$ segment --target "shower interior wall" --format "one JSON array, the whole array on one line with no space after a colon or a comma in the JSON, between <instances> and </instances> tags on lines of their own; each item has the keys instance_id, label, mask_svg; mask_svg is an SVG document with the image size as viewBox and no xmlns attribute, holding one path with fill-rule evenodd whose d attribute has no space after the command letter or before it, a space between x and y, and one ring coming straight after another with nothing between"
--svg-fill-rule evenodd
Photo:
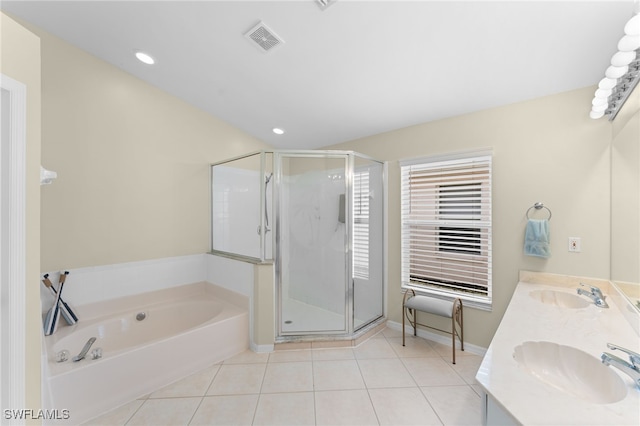
<instances>
[{"instance_id":1,"label":"shower interior wall","mask_svg":"<svg viewBox=\"0 0 640 426\"><path fill-rule=\"evenodd\" d=\"M340 196L345 194L345 167L328 170L313 170L314 163L303 158L284 158L283 163L294 163L296 167L283 166L288 172L282 174L279 190L279 221L280 227L279 252L291 254L282 258L281 271L281 298L292 300L336 314L334 321L345 315L346 270L347 266L345 250L346 232L346 223L340 221ZM343 320L341 325L328 326L329 329L345 329Z\"/></svg>"},{"instance_id":2,"label":"shower interior wall","mask_svg":"<svg viewBox=\"0 0 640 426\"><path fill-rule=\"evenodd\" d=\"M271 200L272 188L272 181L267 185L267 180L271 178L270 166L265 168L261 152L211 166L212 194L211 206L212 234L211 244L213 251L232 254L252 259L257 262L272 259L271 233L266 232L262 242L262 228L272 227L270 223L263 223L262 219L272 218L272 203L266 201ZM261 213L267 208L264 218Z\"/></svg>"}]
</instances>

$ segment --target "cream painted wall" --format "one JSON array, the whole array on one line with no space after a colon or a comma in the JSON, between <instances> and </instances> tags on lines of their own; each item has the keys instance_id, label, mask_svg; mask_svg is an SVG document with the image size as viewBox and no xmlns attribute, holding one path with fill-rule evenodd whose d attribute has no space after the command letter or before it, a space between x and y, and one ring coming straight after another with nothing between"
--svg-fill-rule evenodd
<instances>
[{"instance_id":1,"label":"cream painted wall","mask_svg":"<svg viewBox=\"0 0 640 426\"><path fill-rule=\"evenodd\" d=\"M45 167L58 173L58 180L42 191L42 272L208 252L210 247L209 188L209 163L264 148L268 146L212 116L106 63L37 28L29 26L42 40L42 162Z\"/></svg>"},{"instance_id":2,"label":"cream painted wall","mask_svg":"<svg viewBox=\"0 0 640 426\"><path fill-rule=\"evenodd\" d=\"M327 148L355 150L389 162L388 273L388 319L401 322L400 257L400 185L398 160L491 147L493 151L493 312L470 309L465 310L465 339L472 344L488 347L517 284L519 269L604 278L609 278L610 156L611 124L605 120L590 120L589 113L594 88L583 89L448 119L422 124L337 145ZM547 260L525 256L523 252L525 213L537 200L543 202L554 212L551 222L551 242L552 256ZM582 253L568 253L568 236L582 237Z\"/></svg>"},{"instance_id":3,"label":"cream painted wall","mask_svg":"<svg viewBox=\"0 0 640 426\"><path fill-rule=\"evenodd\" d=\"M39 284L40 264L40 191L39 176L41 141L40 41L37 36L28 31L3 13L0 12L0 72L26 85L27 90L26 169L26 278L27 286L25 294L26 336L25 334L26 356L25 362L26 372L25 382L26 386L25 407L2 407L17 409L26 408L36 410L40 408L40 381L41 329Z\"/></svg>"}]
</instances>

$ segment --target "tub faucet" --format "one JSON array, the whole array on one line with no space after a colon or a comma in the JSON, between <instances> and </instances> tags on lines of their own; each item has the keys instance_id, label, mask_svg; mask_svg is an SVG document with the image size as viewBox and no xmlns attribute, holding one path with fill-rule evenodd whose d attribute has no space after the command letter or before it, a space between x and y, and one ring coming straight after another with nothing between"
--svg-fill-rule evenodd
<instances>
[{"instance_id":1,"label":"tub faucet","mask_svg":"<svg viewBox=\"0 0 640 426\"><path fill-rule=\"evenodd\" d=\"M86 343L82 350L81 351L78 355L72 358L72 362L77 362L83 359L84 359L90 348L96 340L96 337L91 337Z\"/></svg>"},{"instance_id":2,"label":"tub faucet","mask_svg":"<svg viewBox=\"0 0 640 426\"><path fill-rule=\"evenodd\" d=\"M610 343L607 343L607 348L614 350L620 350L626 353L629 357L630 362L625 361L618 357L606 352L601 355L601 359L603 364L614 367L631 377L636 385L636 386L640 388L640 354L636 353L632 351Z\"/></svg>"},{"instance_id":3,"label":"tub faucet","mask_svg":"<svg viewBox=\"0 0 640 426\"><path fill-rule=\"evenodd\" d=\"M577 288L577 294L581 295L585 295L593 300L595 305L602 308L610 308L605 300L605 296L603 296L602 291L597 287L580 283L580 286L584 287L588 287L588 291L582 288Z\"/></svg>"}]
</instances>

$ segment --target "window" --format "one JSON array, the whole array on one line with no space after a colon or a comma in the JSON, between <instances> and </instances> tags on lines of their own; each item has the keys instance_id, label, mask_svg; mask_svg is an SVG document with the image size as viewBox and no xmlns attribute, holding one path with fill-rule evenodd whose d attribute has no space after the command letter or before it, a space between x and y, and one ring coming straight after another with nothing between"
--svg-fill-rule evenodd
<instances>
[{"instance_id":1,"label":"window","mask_svg":"<svg viewBox=\"0 0 640 426\"><path fill-rule=\"evenodd\" d=\"M355 171L353 183L354 205L353 211L354 217L353 261L354 269L353 273L355 278L365 279L369 279L369 179L369 170L363 170L361 171Z\"/></svg>"},{"instance_id":2,"label":"window","mask_svg":"<svg viewBox=\"0 0 640 426\"><path fill-rule=\"evenodd\" d=\"M490 310L491 301L491 153L481 153L476 155L415 160L401 162L402 280L403 287L445 298L459 297L469 305Z\"/></svg>"}]
</instances>

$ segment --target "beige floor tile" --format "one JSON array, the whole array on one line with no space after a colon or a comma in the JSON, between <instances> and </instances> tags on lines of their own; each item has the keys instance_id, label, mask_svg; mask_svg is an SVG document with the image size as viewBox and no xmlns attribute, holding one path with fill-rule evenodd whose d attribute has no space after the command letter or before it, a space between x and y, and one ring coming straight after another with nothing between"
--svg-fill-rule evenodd
<instances>
[{"instance_id":1,"label":"beige floor tile","mask_svg":"<svg viewBox=\"0 0 640 426\"><path fill-rule=\"evenodd\" d=\"M259 400L253 424L256 425L315 425L314 392L294 393L261 394Z\"/></svg>"},{"instance_id":2,"label":"beige floor tile","mask_svg":"<svg viewBox=\"0 0 640 426\"><path fill-rule=\"evenodd\" d=\"M472 388L481 398L484 392L483 388L479 385L473 384L475 385L470 385L471 389Z\"/></svg>"},{"instance_id":3,"label":"beige floor tile","mask_svg":"<svg viewBox=\"0 0 640 426\"><path fill-rule=\"evenodd\" d=\"M124 405L86 422L82 425L89 426L118 426L125 425L127 422L142 405L145 401L139 399L130 402Z\"/></svg>"},{"instance_id":4,"label":"beige floor tile","mask_svg":"<svg viewBox=\"0 0 640 426\"><path fill-rule=\"evenodd\" d=\"M462 386L422 387L421 389L438 416L445 425L462 425L466 426L481 425L481 398L467 385Z\"/></svg>"},{"instance_id":5,"label":"beige floor tile","mask_svg":"<svg viewBox=\"0 0 640 426\"><path fill-rule=\"evenodd\" d=\"M217 425L251 425L254 417L259 397L259 395L238 395L205 397L196 412L192 420L189 424L194 425L210 426Z\"/></svg>"},{"instance_id":6,"label":"beige floor tile","mask_svg":"<svg viewBox=\"0 0 640 426\"><path fill-rule=\"evenodd\" d=\"M442 423L418 387L413 388L385 389L370 389L369 393L379 421L381 425L441 425Z\"/></svg>"},{"instance_id":7,"label":"beige floor tile","mask_svg":"<svg viewBox=\"0 0 640 426\"><path fill-rule=\"evenodd\" d=\"M269 362L287 362L312 361L311 350L308 349L304 350L298 350L276 351L269 353Z\"/></svg>"},{"instance_id":8,"label":"beige floor tile","mask_svg":"<svg viewBox=\"0 0 640 426\"><path fill-rule=\"evenodd\" d=\"M417 337L407 337L405 340L405 346L402 346L402 337L395 338L389 338L387 339L392 348L399 357L440 357L440 356L425 339Z\"/></svg>"},{"instance_id":9,"label":"beige floor tile","mask_svg":"<svg viewBox=\"0 0 640 426\"><path fill-rule=\"evenodd\" d=\"M393 338L402 337L402 331L386 327L386 328L382 330L382 334L387 338Z\"/></svg>"},{"instance_id":10,"label":"beige floor tile","mask_svg":"<svg viewBox=\"0 0 640 426\"><path fill-rule=\"evenodd\" d=\"M257 353L250 350L247 350L230 358L225 360L222 364L242 364L263 363L267 363L269 358L269 353Z\"/></svg>"},{"instance_id":11,"label":"beige floor tile","mask_svg":"<svg viewBox=\"0 0 640 426\"><path fill-rule=\"evenodd\" d=\"M416 383L406 369L399 358L391 359L373 359L357 360L367 388L382 388L411 387L416 386Z\"/></svg>"},{"instance_id":12,"label":"beige floor tile","mask_svg":"<svg viewBox=\"0 0 640 426\"><path fill-rule=\"evenodd\" d=\"M466 383L472 385L477 383L475 377L480 366L482 362L482 357L475 355L471 356L466 356L458 358L455 365L452 365L453 369L463 378Z\"/></svg>"},{"instance_id":13,"label":"beige floor tile","mask_svg":"<svg viewBox=\"0 0 640 426\"><path fill-rule=\"evenodd\" d=\"M329 425L333 426L344 425L354 426L359 425L377 425L378 421L369 396L366 390L345 390L341 391L327 391L315 392L316 422L317 425Z\"/></svg>"},{"instance_id":14,"label":"beige floor tile","mask_svg":"<svg viewBox=\"0 0 640 426\"><path fill-rule=\"evenodd\" d=\"M451 345L447 345L442 343L436 342L429 340L427 340L431 345L434 350L440 355L451 362L452 360L452 349ZM459 357L472 356L478 356L467 351L462 351L460 348L460 344L459 340L456 340L456 361Z\"/></svg>"},{"instance_id":15,"label":"beige floor tile","mask_svg":"<svg viewBox=\"0 0 640 426\"><path fill-rule=\"evenodd\" d=\"M172 426L181 425L187 425L201 402L202 398L182 398L152 399L146 400L137 412L133 416L127 425L146 425L155 426L168 425Z\"/></svg>"},{"instance_id":16,"label":"beige floor tile","mask_svg":"<svg viewBox=\"0 0 640 426\"><path fill-rule=\"evenodd\" d=\"M329 348L327 349L318 349L312 350L312 358L314 361L333 360L341 360L356 359L352 348Z\"/></svg>"},{"instance_id":17,"label":"beige floor tile","mask_svg":"<svg viewBox=\"0 0 640 426\"><path fill-rule=\"evenodd\" d=\"M262 393L298 392L313 391L313 383L312 362L291 362L289 363L272 363L268 364L266 370L262 387Z\"/></svg>"},{"instance_id":18,"label":"beige floor tile","mask_svg":"<svg viewBox=\"0 0 640 426\"><path fill-rule=\"evenodd\" d=\"M389 344L386 339L370 339L353 349L355 355L357 359L366 359L389 358L397 358L397 356Z\"/></svg>"},{"instance_id":19,"label":"beige floor tile","mask_svg":"<svg viewBox=\"0 0 640 426\"><path fill-rule=\"evenodd\" d=\"M365 385L358 364L355 360L336 360L332 361L314 361L313 366L314 390L337 390L360 389L364 389Z\"/></svg>"},{"instance_id":20,"label":"beige floor tile","mask_svg":"<svg viewBox=\"0 0 640 426\"><path fill-rule=\"evenodd\" d=\"M180 380L169 385L157 391L150 394L149 398L186 397L204 396L220 366L221 365L215 365L206 369Z\"/></svg>"},{"instance_id":21,"label":"beige floor tile","mask_svg":"<svg viewBox=\"0 0 640 426\"><path fill-rule=\"evenodd\" d=\"M437 386L460 385L466 384L462 378L455 371L449 363L441 358L430 357L424 358L403 358L402 361L418 386Z\"/></svg>"},{"instance_id":22,"label":"beige floor tile","mask_svg":"<svg viewBox=\"0 0 640 426\"><path fill-rule=\"evenodd\" d=\"M208 396L217 395L226 395L255 394L260 393L265 371L267 364L252 364L230 365L223 364L213 380L207 392Z\"/></svg>"}]
</instances>

